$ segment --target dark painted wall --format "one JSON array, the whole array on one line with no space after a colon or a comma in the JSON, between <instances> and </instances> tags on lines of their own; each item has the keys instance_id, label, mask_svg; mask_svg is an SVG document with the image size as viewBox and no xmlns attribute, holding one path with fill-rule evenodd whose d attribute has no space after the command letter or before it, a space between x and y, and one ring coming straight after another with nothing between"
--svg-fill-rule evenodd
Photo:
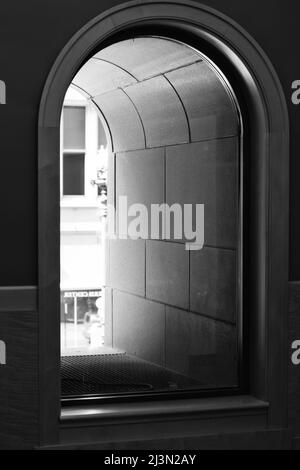
<instances>
[{"instance_id":1,"label":"dark painted wall","mask_svg":"<svg viewBox=\"0 0 300 470\"><path fill-rule=\"evenodd\" d=\"M0 253L0 285L32 285L37 283L37 122L39 103L44 83L54 61L62 48L78 29L101 12L121 2L117 0L42 0L28 0L24 2L13 0L2 0L0 10L0 78L7 83L7 104L0 107L0 201L1 238ZM299 53L297 45L300 4L297 0L277 0L273 1L257 0L242 2L235 0L203 0L204 3L223 12L235 20L255 38L269 56L279 75L288 101L291 120L291 212L290 280L300 280L300 247L296 244L300 234L300 222L296 214L300 206L300 186L297 181L300 174L300 161L297 154L300 142L297 131L300 125L300 108L291 103L291 82L300 78L298 59Z\"/></svg>"}]
</instances>

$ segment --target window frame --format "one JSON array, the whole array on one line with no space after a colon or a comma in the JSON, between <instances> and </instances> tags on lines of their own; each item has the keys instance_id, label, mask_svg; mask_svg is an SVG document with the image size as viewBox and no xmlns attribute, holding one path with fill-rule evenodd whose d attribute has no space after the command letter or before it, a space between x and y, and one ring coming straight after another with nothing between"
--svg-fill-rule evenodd
<instances>
[{"instance_id":1,"label":"window frame","mask_svg":"<svg viewBox=\"0 0 300 470\"><path fill-rule=\"evenodd\" d=\"M85 149L74 149L68 148L64 149L63 142L63 126L64 112L61 113L60 132L60 190L61 208L67 208L78 207L78 205L83 208L94 207L98 207L97 201L99 197L95 188L90 185L91 177L96 177L96 175L90 175L89 168L91 157L95 155L99 152L98 143L98 119L99 119L106 133L105 124L98 114L95 106L86 96L86 100L66 99L65 98L62 109L65 107L85 107ZM84 194L80 195L63 195L63 155L68 153L76 153L80 154L84 153L85 157L84 168ZM90 126L96 128L97 138L93 142L93 132L90 131ZM73 84L70 88L75 88Z\"/></svg>"},{"instance_id":2,"label":"window frame","mask_svg":"<svg viewBox=\"0 0 300 470\"><path fill-rule=\"evenodd\" d=\"M60 133L60 194L61 202L63 207L71 207L75 205L78 201L78 199L81 200L86 197L86 164L87 142L88 138L87 125L86 121L87 119L87 104L85 101L75 100L65 100L63 105L61 118ZM75 148L64 148L64 108L67 107L85 108L85 119L84 123L85 129L84 128L85 138L85 145L83 149ZM84 154L84 193L79 195L68 195L64 194L63 174L64 156L66 154Z\"/></svg>"},{"instance_id":3,"label":"window frame","mask_svg":"<svg viewBox=\"0 0 300 470\"><path fill-rule=\"evenodd\" d=\"M167 420L158 433L170 431L169 421L178 420L182 434L192 420L198 423L197 431L204 430L208 418L215 418L214 431L230 430L238 417L238 429L247 429L250 424L257 429L287 426L286 396L287 392L287 362L286 358L288 270L288 203L289 199L288 162L288 115L283 92L276 74L264 53L247 33L225 16L211 9L195 3L166 0L162 2L147 2L143 7L143 18L138 2L131 2L105 12L87 25L69 42L57 60L47 80L41 103L39 122L39 287L40 333L41 444L78 439L83 426L91 426L95 432L88 433L88 438L101 438L101 430L109 428L116 439L138 436L145 423L160 421L162 413L167 414ZM247 326L249 337L249 394L233 397L200 398L194 401L184 400L179 403L145 403L139 406L135 403L124 406L118 405L113 412L105 414L104 405L92 410L87 407L71 409L61 415L59 397L59 323L56 318L59 309L57 292L59 268L57 252L59 234L55 230L58 226L59 215L57 210L59 189L57 158L57 148L59 144L59 114L65 89L80 66L96 48L113 39L117 29L133 28L143 22L143 28L159 26L206 45L208 55L222 68L222 61L230 67L248 105L251 128L251 183L248 188L250 210L253 215L253 223L247 229L251 250L251 268L247 281L252 290L251 311ZM164 404L168 410L161 411Z\"/></svg>"}]
</instances>

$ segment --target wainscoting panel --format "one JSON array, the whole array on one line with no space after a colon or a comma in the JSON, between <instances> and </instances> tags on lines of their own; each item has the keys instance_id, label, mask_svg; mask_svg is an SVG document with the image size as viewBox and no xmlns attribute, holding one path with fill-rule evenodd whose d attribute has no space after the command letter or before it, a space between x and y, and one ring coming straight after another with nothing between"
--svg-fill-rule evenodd
<instances>
[{"instance_id":1,"label":"wainscoting panel","mask_svg":"<svg viewBox=\"0 0 300 470\"><path fill-rule=\"evenodd\" d=\"M4 346L2 350L2 358L0 366L0 449L21 449L32 448L38 444L38 335L37 292L36 287L11 287L7 288L0 288L0 340Z\"/></svg>"}]
</instances>

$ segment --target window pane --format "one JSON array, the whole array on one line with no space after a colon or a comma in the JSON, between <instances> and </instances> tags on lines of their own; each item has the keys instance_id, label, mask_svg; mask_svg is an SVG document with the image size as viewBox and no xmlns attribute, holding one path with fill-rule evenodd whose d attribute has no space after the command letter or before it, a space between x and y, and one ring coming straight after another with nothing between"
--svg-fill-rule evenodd
<instances>
[{"instance_id":1,"label":"window pane","mask_svg":"<svg viewBox=\"0 0 300 470\"><path fill-rule=\"evenodd\" d=\"M84 195L84 166L85 154L64 154L63 163L63 195Z\"/></svg>"},{"instance_id":2,"label":"window pane","mask_svg":"<svg viewBox=\"0 0 300 470\"><path fill-rule=\"evenodd\" d=\"M64 107L64 149L85 149L85 107L72 107Z\"/></svg>"}]
</instances>

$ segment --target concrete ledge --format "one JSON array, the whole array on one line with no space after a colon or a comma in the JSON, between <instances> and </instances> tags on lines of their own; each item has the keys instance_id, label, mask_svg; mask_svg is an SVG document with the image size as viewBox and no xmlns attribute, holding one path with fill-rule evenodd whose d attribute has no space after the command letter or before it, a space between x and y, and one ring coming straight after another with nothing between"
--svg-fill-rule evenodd
<instances>
[{"instance_id":1,"label":"concrete ledge","mask_svg":"<svg viewBox=\"0 0 300 470\"><path fill-rule=\"evenodd\" d=\"M37 309L37 286L9 286L7 287L0 287L0 312L35 312Z\"/></svg>"}]
</instances>

